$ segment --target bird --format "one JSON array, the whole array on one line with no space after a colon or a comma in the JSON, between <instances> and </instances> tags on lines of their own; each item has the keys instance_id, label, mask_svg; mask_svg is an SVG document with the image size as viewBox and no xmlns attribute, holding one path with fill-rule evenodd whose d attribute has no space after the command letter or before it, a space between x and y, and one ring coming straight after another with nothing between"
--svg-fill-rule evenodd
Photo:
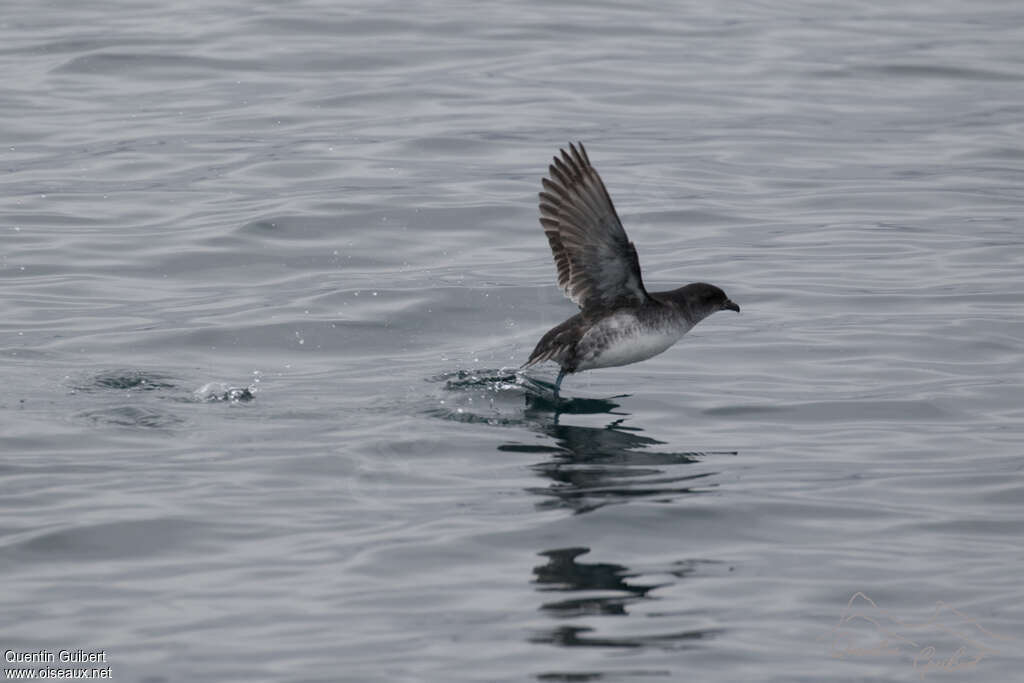
<instances>
[{"instance_id":1,"label":"bird","mask_svg":"<svg viewBox=\"0 0 1024 683\"><path fill-rule=\"evenodd\" d=\"M554 385L554 396L557 401L564 376L587 370L625 365L648 359L667 350L703 319L721 310L741 310L718 286L697 281L670 291L648 292L643 283L637 250L626 234L602 179L590 161L583 143L570 143L552 161L539 194L540 223L546 235L555 262L558 286L580 311L544 334L520 370L547 361L556 361L561 368Z\"/></svg>"}]
</instances>

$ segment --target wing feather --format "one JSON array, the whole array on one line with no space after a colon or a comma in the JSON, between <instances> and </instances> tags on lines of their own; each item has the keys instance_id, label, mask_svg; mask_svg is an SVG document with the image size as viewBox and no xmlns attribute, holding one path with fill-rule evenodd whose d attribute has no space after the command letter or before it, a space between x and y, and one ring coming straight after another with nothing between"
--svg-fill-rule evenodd
<instances>
[{"instance_id":1,"label":"wing feather","mask_svg":"<svg viewBox=\"0 0 1024 683\"><path fill-rule=\"evenodd\" d=\"M549 176L542 179L543 190L539 194L540 222L548 239L555 262L559 285L568 297L584 310L604 306L643 303L648 297L642 281L636 249L628 238L602 180L591 164L584 146L570 143L568 151L563 149L549 167Z\"/></svg>"}]
</instances>

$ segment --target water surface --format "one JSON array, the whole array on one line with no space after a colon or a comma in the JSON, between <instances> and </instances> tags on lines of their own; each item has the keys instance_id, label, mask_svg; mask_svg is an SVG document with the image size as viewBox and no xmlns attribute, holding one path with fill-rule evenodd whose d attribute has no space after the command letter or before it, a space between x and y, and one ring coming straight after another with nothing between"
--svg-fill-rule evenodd
<instances>
[{"instance_id":1,"label":"water surface","mask_svg":"<svg viewBox=\"0 0 1024 683\"><path fill-rule=\"evenodd\" d=\"M11 2L1 22L0 200L0 562L3 650L105 649L116 681L886 681L1011 681L1023 670L1022 516L1024 216L1024 14L1009 3L670 3L646 5L446 2L416 9L404 3ZM550 156L569 140L583 140L607 183L654 291L702 279L723 286L744 312L710 317L674 348L646 363L568 377L563 405L549 400L554 367L514 374L542 333L575 311L554 286L554 268L537 220L536 193Z\"/></svg>"}]
</instances>

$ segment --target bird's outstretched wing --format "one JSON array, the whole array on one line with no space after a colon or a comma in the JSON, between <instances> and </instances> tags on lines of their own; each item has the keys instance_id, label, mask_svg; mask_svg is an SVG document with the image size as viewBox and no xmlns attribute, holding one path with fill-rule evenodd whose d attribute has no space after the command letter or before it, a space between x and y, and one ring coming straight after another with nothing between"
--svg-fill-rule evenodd
<instances>
[{"instance_id":1,"label":"bird's outstretched wing","mask_svg":"<svg viewBox=\"0 0 1024 683\"><path fill-rule=\"evenodd\" d=\"M643 285L636 249L626 234L600 176L591 165L582 143L569 145L569 151L561 150L549 167L549 177L542 180L544 190L540 194L540 221L549 241L556 265L559 285L568 297L584 310L608 305L639 305L649 298Z\"/></svg>"}]
</instances>

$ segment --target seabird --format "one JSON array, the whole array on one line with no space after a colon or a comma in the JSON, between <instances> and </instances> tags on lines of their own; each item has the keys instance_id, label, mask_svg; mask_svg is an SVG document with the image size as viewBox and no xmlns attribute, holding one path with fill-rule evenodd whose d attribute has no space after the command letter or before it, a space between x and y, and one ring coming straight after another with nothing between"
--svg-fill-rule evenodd
<instances>
[{"instance_id":1,"label":"seabird","mask_svg":"<svg viewBox=\"0 0 1024 683\"><path fill-rule=\"evenodd\" d=\"M671 291L649 293L643 285L637 251L626 234L604 184L590 162L583 144L570 144L568 152L564 148L549 167L549 177L542 178L543 190L539 195L540 221L549 242L557 271L558 283L567 297L579 306L580 312L548 331L540 340L522 369L551 359L561 366L553 390L557 399L564 375L592 369L625 365L650 358L665 351L704 318L719 310L741 310L718 286L705 283L692 283Z\"/></svg>"}]
</instances>

